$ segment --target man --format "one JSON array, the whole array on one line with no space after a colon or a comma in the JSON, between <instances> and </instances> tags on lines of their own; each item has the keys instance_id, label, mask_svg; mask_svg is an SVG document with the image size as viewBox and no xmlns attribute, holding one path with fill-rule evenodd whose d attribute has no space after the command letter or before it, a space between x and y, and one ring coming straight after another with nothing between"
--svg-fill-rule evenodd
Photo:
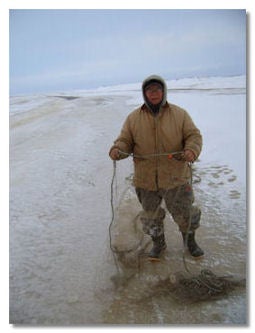
<instances>
[{"instance_id":1,"label":"man","mask_svg":"<svg viewBox=\"0 0 255 333\"><path fill-rule=\"evenodd\" d=\"M133 180L137 196L143 208L140 218L143 224L143 231L151 236L153 242L153 246L149 254L149 260L159 260L160 254L166 247L163 222L165 215L165 210L160 206L163 198L168 209L182 234L185 245L193 257L199 257L203 255L203 251L197 244L195 240L195 231L199 226L201 212L199 208L193 205L194 197L190 181L191 176L189 163L194 162L199 156L202 146L202 137L199 131L186 111L179 107L167 102L167 87L165 82L161 77L154 75L144 80L142 89L144 104L132 112L127 118L119 136L110 150L109 155L114 160L119 160L133 154L135 174ZM176 160L174 152L182 152L181 157Z\"/></svg>"}]
</instances>

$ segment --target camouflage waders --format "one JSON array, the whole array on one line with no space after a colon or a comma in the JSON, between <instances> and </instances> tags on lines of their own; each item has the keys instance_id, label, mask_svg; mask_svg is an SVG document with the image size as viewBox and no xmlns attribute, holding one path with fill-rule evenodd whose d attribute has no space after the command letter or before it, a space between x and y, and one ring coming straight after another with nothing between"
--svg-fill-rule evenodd
<instances>
[{"instance_id":1,"label":"camouflage waders","mask_svg":"<svg viewBox=\"0 0 255 333\"><path fill-rule=\"evenodd\" d=\"M143 231L147 234L151 236L153 243L153 247L148 257L158 258L160 254L166 247L164 233L164 225L165 211L160 205L163 199L164 199L166 206L168 210L179 227L183 237L185 244L192 256L197 257L203 255L203 251L198 246L195 241L195 230L199 227L200 223L201 211L197 206L193 206L194 196L191 185L187 184L175 188L167 190L149 191L144 189L136 188L136 192L139 200L143 208L140 218L143 225Z\"/></svg>"}]
</instances>

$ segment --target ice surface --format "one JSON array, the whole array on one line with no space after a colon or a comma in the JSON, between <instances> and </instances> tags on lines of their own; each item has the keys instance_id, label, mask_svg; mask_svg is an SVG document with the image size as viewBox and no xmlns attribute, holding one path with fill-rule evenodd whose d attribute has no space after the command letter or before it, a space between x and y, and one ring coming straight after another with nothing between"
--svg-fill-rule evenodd
<instances>
[{"instance_id":1,"label":"ice surface","mask_svg":"<svg viewBox=\"0 0 255 333\"><path fill-rule=\"evenodd\" d=\"M192 305L177 305L167 298L162 297L136 302L143 293L146 279L154 279L162 273L157 266L146 266L143 274L129 282L125 289L117 290L113 288L111 277L117 272L109 248L108 228L111 220L110 193L113 165L108 156L108 150L117 135L127 115L141 103L140 83L84 91L56 92L46 95L21 96L11 97L10 104L10 321L17 324L62 325L77 325L101 323L144 324L229 324L244 325L247 319L246 296L244 291L215 302ZM192 269L210 267L217 272L244 276L246 271L246 97L246 78L241 76L225 78L192 78L168 81L168 100L186 109L202 132L204 140L203 152L194 167L194 180L202 180L195 184L196 200L202 210L202 225L198 232L199 242L207 254L202 262L187 261ZM170 261L170 272L182 268L182 246L177 229L169 215L166 222L168 248L165 255ZM133 171L131 158L117 163L119 185ZM130 205L127 215L138 210L137 202Z\"/></svg>"}]
</instances>

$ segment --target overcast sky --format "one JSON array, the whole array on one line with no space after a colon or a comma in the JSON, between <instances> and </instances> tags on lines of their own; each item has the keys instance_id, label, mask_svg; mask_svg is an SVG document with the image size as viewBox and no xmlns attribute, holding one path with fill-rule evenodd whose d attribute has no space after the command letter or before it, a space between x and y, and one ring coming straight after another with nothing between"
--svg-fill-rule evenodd
<instances>
[{"instance_id":1,"label":"overcast sky","mask_svg":"<svg viewBox=\"0 0 255 333\"><path fill-rule=\"evenodd\" d=\"M10 10L10 88L11 94L43 92L93 88L98 86L141 81L150 74L158 74L167 79L195 76L220 76L245 74L246 66L246 14L244 10L97 10L17 10Z\"/></svg>"}]
</instances>

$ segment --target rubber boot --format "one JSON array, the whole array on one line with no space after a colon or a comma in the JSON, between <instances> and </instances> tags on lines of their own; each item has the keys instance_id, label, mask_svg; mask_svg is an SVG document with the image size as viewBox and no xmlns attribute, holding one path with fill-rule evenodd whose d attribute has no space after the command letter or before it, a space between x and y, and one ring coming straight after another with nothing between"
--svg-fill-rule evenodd
<instances>
[{"instance_id":1,"label":"rubber boot","mask_svg":"<svg viewBox=\"0 0 255 333\"><path fill-rule=\"evenodd\" d=\"M160 255L164 249L166 249L165 237L164 234L161 235L157 237L153 237L152 235L153 246L149 254L149 258L148 259L152 261L155 260L155 261L159 260Z\"/></svg>"},{"instance_id":2,"label":"rubber boot","mask_svg":"<svg viewBox=\"0 0 255 333\"><path fill-rule=\"evenodd\" d=\"M192 256L197 258L202 256L204 255L204 251L199 247L195 240L195 233L194 231L190 231L187 233L182 232L183 239L185 246L187 246L188 249L191 255Z\"/></svg>"}]
</instances>

